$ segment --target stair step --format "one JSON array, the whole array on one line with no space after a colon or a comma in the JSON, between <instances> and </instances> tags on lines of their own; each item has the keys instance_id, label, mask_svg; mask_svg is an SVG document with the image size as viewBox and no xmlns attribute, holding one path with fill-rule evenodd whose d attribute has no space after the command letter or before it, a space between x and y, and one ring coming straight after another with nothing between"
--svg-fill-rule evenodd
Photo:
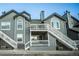
<instances>
[{"instance_id":1,"label":"stair step","mask_svg":"<svg viewBox=\"0 0 79 59\"><path fill-rule=\"evenodd\" d=\"M49 45L47 44L32 44L32 47L47 47Z\"/></svg>"}]
</instances>

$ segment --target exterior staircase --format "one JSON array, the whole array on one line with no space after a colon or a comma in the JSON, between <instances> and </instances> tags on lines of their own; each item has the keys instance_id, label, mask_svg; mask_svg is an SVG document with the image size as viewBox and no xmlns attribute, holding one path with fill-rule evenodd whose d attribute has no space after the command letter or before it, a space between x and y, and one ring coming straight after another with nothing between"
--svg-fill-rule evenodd
<instances>
[{"instance_id":1,"label":"exterior staircase","mask_svg":"<svg viewBox=\"0 0 79 59\"><path fill-rule=\"evenodd\" d=\"M62 43L68 47L73 49L74 50L78 50L76 42L71 39L56 29L52 27L49 25L48 24L49 29L48 27L48 32L52 34L54 36Z\"/></svg>"},{"instance_id":2,"label":"exterior staircase","mask_svg":"<svg viewBox=\"0 0 79 59\"><path fill-rule=\"evenodd\" d=\"M78 50L76 42L71 39L65 35L61 32L47 24L31 24L31 31L47 31L60 41L60 42L69 48L73 49L74 50Z\"/></svg>"},{"instance_id":3,"label":"exterior staircase","mask_svg":"<svg viewBox=\"0 0 79 59\"><path fill-rule=\"evenodd\" d=\"M0 32L0 38L2 39L14 48L16 49L17 47L17 43L7 35L1 31Z\"/></svg>"}]
</instances>

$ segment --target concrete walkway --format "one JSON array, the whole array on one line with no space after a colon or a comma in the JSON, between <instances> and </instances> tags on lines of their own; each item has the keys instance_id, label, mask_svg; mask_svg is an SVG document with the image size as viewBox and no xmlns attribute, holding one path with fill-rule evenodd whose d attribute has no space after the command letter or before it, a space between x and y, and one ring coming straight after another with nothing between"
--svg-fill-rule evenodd
<instances>
[{"instance_id":1,"label":"concrete walkway","mask_svg":"<svg viewBox=\"0 0 79 59\"><path fill-rule=\"evenodd\" d=\"M79 51L32 51L20 50L0 50L0 56L78 56L79 55Z\"/></svg>"}]
</instances>

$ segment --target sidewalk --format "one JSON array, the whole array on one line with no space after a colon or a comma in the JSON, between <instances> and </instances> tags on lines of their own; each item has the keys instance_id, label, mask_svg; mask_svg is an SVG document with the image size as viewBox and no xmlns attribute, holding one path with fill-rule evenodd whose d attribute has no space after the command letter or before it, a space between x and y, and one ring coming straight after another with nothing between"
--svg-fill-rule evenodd
<instances>
[{"instance_id":1,"label":"sidewalk","mask_svg":"<svg viewBox=\"0 0 79 59\"><path fill-rule=\"evenodd\" d=\"M78 56L79 55L79 51L31 51L19 50L0 50L0 56Z\"/></svg>"}]
</instances>

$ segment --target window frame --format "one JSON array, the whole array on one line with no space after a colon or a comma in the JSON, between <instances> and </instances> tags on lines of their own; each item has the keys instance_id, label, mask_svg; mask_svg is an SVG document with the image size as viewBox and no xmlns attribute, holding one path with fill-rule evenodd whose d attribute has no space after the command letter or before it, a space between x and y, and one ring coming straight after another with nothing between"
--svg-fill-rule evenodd
<instances>
[{"instance_id":1,"label":"window frame","mask_svg":"<svg viewBox=\"0 0 79 59\"><path fill-rule=\"evenodd\" d=\"M16 23L17 23L16 28L17 26L17 30L23 30L23 20L22 19L18 19ZM22 28L18 28L18 24L21 23L22 23L21 26L22 24Z\"/></svg>"},{"instance_id":2,"label":"window frame","mask_svg":"<svg viewBox=\"0 0 79 59\"><path fill-rule=\"evenodd\" d=\"M7 22L7 21L1 22L1 30L10 30L11 29L11 22ZM4 26L6 26L6 24L8 24L9 25L9 28L6 29L2 28L2 26L3 26L2 23L4 24ZM9 24L8 24L9 23Z\"/></svg>"},{"instance_id":3,"label":"window frame","mask_svg":"<svg viewBox=\"0 0 79 59\"><path fill-rule=\"evenodd\" d=\"M56 21L57 29L60 29L60 24L61 23L57 22Z\"/></svg>"},{"instance_id":4,"label":"window frame","mask_svg":"<svg viewBox=\"0 0 79 59\"><path fill-rule=\"evenodd\" d=\"M52 27L56 29L60 29L60 21L56 20L57 21L52 21Z\"/></svg>"},{"instance_id":5,"label":"window frame","mask_svg":"<svg viewBox=\"0 0 79 59\"><path fill-rule=\"evenodd\" d=\"M17 34L17 42L19 43L23 43L23 39L23 34ZM18 41L19 38L21 38L22 40L22 41ZM20 37L18 36L21 35L22 35L22 37Z\"/></svg>"}]
</instances>

